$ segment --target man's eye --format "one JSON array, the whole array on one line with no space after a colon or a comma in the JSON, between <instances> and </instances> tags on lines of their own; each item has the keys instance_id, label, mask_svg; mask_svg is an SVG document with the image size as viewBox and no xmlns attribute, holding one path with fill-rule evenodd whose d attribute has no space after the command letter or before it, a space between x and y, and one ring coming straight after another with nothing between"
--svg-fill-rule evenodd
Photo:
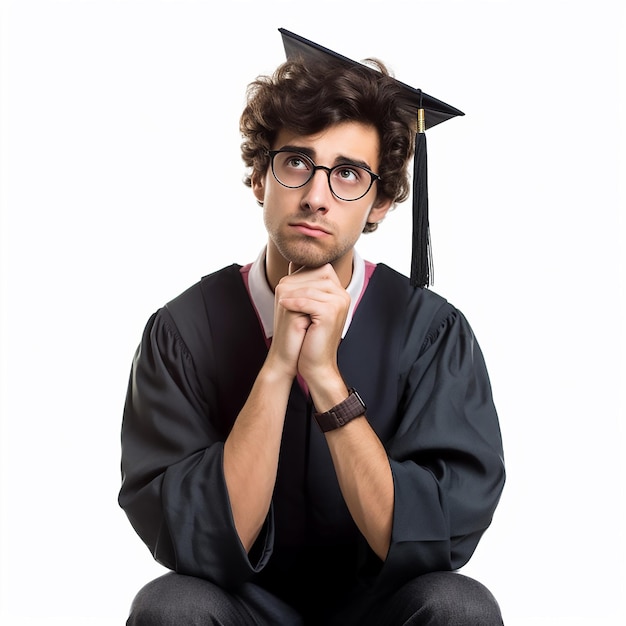
<instances>
[{"instance_id":1,"label":"man's eye","mask_svg":"<svg viewBox=\"0 0 626 626\"><path fill-rule=\"evenodd\" d=\"M351 168L343 167L336 170L336 176L343 181L346 182L358 181L360 177L358 170Z\"/></svg>"},{"instance_id":2,"label":"man's eye","mask_svg":"<svg viewBox=\"0 0 626 626\"><path fill-rule=\"evenodd\" d=\"M293 156L286 160L286 166L290 168L297 169L309 169L308 163L302 158L297 156Z\"/></svg>"}]
</instances>

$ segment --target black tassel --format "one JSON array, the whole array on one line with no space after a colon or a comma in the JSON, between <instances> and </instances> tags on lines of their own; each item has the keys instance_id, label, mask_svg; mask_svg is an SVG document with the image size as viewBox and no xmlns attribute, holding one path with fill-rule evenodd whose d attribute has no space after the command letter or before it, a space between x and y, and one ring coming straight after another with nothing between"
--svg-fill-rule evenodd
<instances>
[{"instance_id":1,"label":"black tassel","mask_svg":"<svg viewBox=\"0 0 626 626\"><path fill-rule=\"evenodd\" d=\"M416 139L413 180L413 230L412 253L410 282L412 286L427 287L432 279L433 269L429 227L428 210L427 161L426 136L424 132L418 132Z\"/></svg>"}]
</instances>

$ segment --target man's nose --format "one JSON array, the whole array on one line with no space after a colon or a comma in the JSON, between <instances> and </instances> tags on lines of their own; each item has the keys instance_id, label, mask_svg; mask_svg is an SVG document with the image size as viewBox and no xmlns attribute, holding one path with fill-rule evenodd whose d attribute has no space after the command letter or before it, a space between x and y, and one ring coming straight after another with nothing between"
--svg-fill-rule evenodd
<instances>
[{"instance_id":1,"label":"man's nose","mask_svg":"<svg viewBox=\"0 0 626 626\"><path fill-rule=\"evenodd\" d=\"M304 207L310 211L327 211L333 194L330 188L328 172L325 168L318 167L309 181L305 186L306 191L302 200Z\"/></svg>"}]
</instances>

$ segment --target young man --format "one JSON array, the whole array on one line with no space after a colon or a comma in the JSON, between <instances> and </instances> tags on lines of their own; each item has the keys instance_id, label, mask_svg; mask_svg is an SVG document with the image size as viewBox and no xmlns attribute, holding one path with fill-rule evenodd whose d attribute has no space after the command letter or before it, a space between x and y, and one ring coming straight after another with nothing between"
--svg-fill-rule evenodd
<instances>
[{"instance_id":1,"label":"young man","mask_svg":"<svg viewBox=\"0 0 626 626\"><path fill-rule=\"evenodd\" d=\"M145 586L134 600L128 624L360 624L502 624L499 607L485 586L453 571L465 564L491 520L505 482L500 432L483 358L465 317L442 298L383 265L362 261L354 247L362 232L374 231L392 206L408 195L407 165L414 152L415 117L405 103L406 87L388 76L383 66L373 69L324 51L312 60L307 53L321 48L282 30L289 59L274 75L254 81L241 120L243 157L251 172L247 182L262 208L269 241L255 262L244 267L233 265L208 276L156 312L149 321L134 360L123 421L121 506L156 559L173 571Z\"/></svg>"}]
</instances>

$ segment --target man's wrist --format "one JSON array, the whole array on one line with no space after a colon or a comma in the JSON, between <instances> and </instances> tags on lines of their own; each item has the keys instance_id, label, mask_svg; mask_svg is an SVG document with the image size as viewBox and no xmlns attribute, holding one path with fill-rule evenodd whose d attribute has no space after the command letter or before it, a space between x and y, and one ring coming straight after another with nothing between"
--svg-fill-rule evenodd
<instances>
[{"instance_id":1,"label":"man's wrist","mask_svg":"<svg viewBox=\"0 0 626 626\"><path fill-rule=\"evenodd\" d=\"M330 375L323 379L323 385L318 385L311 381L306 381L317 412L325 412L341 402L347 398L350 392L347 386L340 375L334 376Z\"/></svg>"}]
</instances>

